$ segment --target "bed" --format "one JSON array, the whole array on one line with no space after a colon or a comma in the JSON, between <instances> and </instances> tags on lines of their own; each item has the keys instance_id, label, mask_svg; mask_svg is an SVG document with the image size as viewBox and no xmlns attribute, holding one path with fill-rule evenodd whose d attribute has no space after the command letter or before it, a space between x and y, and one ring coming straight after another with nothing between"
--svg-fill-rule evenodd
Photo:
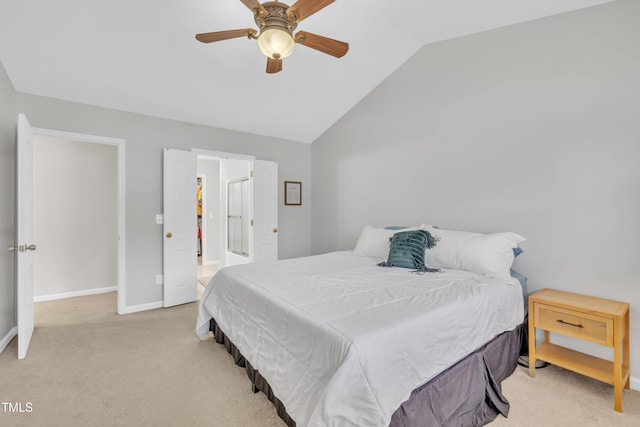
<instances>
[{"instance_id":1,"label":"bed","mask_svg":"<svg viewBox=\"0 0 640 427\"><path fill-rule=\"evenodd\" d=\"M507 415L509 406L500 389L500 382L515 370L521 344L524 315L523 292L518 282L510 277L492 277L472 271L440 267L440 272L417 274L406 268L385 268L378 266L381 255L354 250L280 261L270 264L246 264L221 269L208 285L201 299L196 332L204 340L212 330L217 341L225 344L238 364L245 366L255 389L263 391L275 405L281 418L290 426L355 426L484 425L500 413Z\"/></svg>"}]
</instances>

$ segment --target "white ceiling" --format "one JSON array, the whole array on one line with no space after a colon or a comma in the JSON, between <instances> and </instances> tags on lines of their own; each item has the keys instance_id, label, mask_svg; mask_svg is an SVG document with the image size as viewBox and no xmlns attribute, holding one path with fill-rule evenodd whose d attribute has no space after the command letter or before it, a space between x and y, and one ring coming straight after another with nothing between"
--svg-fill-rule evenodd
<instances>
[{"instance_id":1,"label":"white ceiling","mask_svg":"<svg viewBox=\"0 0 640 427\"><path fill-rule=\"evenodd\" d=\"M22 0L16 1L0 0L0 59L17 91L172 119L304 142L312 142L421 47L425 44L603 3L612 0L339 0L299 24L298 29L345 41L350 44L350 51L340 60L300 45L284 63L282 72L272 75L265 74L266 59L260 52L255 41L241 38L208 44L197 42L193 36L197 33L255 27L252 14L239 0Z\"/></svg>"}]
</instances>

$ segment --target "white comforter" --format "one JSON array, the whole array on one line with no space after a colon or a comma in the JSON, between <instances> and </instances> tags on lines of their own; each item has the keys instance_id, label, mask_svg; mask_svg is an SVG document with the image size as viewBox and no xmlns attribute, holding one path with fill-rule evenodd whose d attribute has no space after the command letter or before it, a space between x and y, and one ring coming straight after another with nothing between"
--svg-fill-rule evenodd
<instances>
[{"instance_id":1,"label":"white comforter","mask_svg":"<svg viewBox=\"0 0 640 427\"><path fill-rule=\"evenodd\" d=\"M378 259L356 256L349 251L281 261L271 264L247 264L221 269L209 284L201 301L196 332L203 339L208 336L209 319L213 318L251 364L270 384L274 393L284 404L289 414L299 426L387 426L393 413L410 395L412 391L500 333L514 328L523 321L523 299L520 286L456 270L418 275L407 269L377 267Z\"/></svg>"}]
</instances>

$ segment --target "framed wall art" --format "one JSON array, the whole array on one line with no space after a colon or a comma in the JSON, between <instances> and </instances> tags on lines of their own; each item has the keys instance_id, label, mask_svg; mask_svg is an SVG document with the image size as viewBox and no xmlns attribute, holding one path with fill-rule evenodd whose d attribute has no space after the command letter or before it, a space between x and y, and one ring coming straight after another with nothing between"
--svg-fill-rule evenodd
<instances>
[{"instance_id":1,"label":"framed wall art","mask_svg":"<svg viewBox=\"0 0 640 427\"><path fill-rule=\"evenodd\" d=\"M285 194L284 205L301 205L301 182L285 181L284 186L285 184Z\"/></svg>"}]
</instances>

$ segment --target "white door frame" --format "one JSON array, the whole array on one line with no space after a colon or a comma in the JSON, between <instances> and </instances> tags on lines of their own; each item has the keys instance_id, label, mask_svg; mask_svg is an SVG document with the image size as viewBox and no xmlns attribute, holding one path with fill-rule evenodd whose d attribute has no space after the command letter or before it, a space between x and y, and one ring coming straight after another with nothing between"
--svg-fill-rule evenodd
<instances>
[{"instance_id":1,"label":"white door frame","mask_svg":"<svg viewBox=\"0 0 640 427\"><path fill-rule=\"evenodd\" d=\"M126 244L125 239L126 235L125 218L126 201L125 196L125 144L126 140L118 138L104 137L78 133L38 128L33 128L35 136L59 138L80 142L104 144L108 145L115 146L117 151L117 269L117 314L126 314L126 271L125 267L126 255Z\"/></svg>"}]
</instances>

